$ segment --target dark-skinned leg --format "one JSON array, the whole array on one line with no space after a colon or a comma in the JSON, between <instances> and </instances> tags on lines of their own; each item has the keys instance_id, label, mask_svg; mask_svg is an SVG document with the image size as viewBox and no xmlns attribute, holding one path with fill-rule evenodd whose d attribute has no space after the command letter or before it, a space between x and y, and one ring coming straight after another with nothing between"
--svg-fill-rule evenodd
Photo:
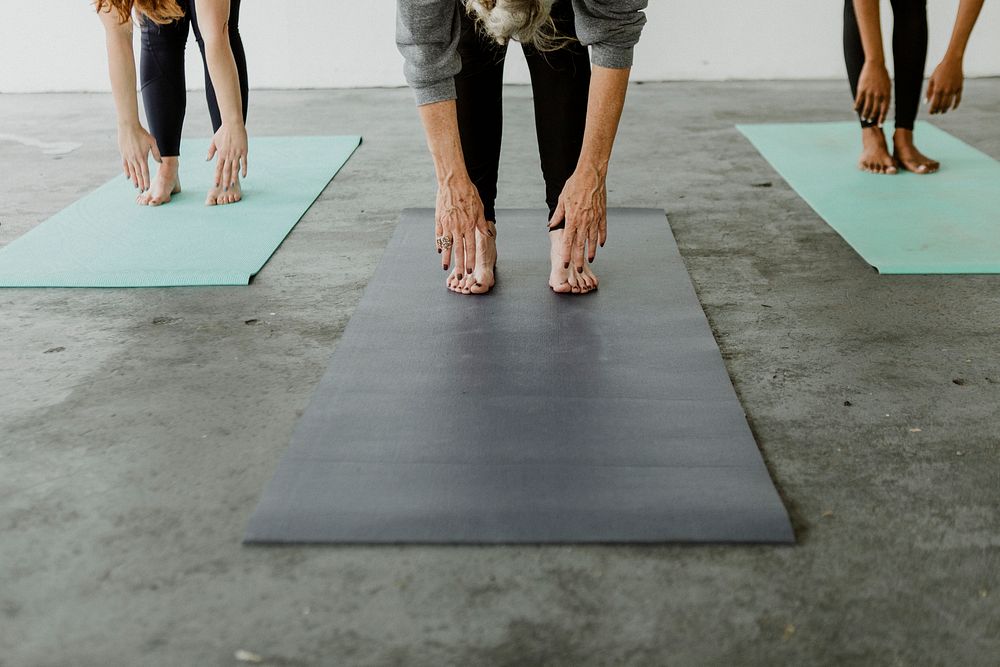
<instances>
[{"instance_id":1,"label":"dark-skinned leg","mask_svg":"<svg viewBox=\"0 0 1000 667\"><path fill-rule=\"evenodd\" d=\"M891 155L883 130L876 123L860 118L862 140L862 151L858 164L859 168L870 173L883 174L891 174L896 172L895 162ZM858 84L865 61L863 44L854 7L853 0L845 0L843 26L843 47L845 60L852 97L852 103L857 98Z\"/></svg>"},{"instance_id":2,"label":"dark-skinned leg","mask_svg":"<svg viewBox=\"0 0 1000 667\"><path fill-rule=\"evenodd\" d=\"M892 0L894 14L893 49L895 72L895 92L896 100L895 131L893 137L894 155L898 164L909 171L920 174L929 174L938 170L939 163L924 155L914 145L914 127L923 86L928 40L928 30L926 0Z\"/></svg>"}]
</instances>

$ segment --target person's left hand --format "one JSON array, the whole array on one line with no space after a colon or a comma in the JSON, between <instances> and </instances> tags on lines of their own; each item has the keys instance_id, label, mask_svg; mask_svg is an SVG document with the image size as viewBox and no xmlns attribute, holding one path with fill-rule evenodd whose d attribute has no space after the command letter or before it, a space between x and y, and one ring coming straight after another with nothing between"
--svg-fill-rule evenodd
<instances>
[{"instance_id":1,"label":"person's left hand","mask_svg":"<svg viewBox=\"0 0 1000 667\"><path fill-rule=\"evenodd\" d=\"M214 136L210 145L207 160L211 160L214 156L218 155L215 177L215 186L226 190L235 186L237 177L241 174L245 178L247 174L248 162L248 137L245 127L241 124L236 125L223 123Z\"/></svg>"},{"instance_id":2,"label":"person's left hand","mask_svg":"<svg viewBox=\"0 0 1000 667\"><path fill-rule=\"evenodd\" d=\"M606 171L594 166L579 166L566 182L559 198L557 208L549 224L549 230L565 220L562 256L565 268L569 268L572 263L578 273L583 273L584 257L591 263L595 260L598 245L604 246L607 235L607 204Z\"/></svg>"},{"instance_id":3,"label":"person's left hand","mask_svg":"<svg viewBox=\"0 0 1000 667\"><path fill-rule=\"evenodd\" d=\"M930 104L930 114L945 113L950 110L957 109L961 101L964 79L962 60L946 58L935 69L929 81L926 94L926 103Z\"/></svg>"}]
</instances>

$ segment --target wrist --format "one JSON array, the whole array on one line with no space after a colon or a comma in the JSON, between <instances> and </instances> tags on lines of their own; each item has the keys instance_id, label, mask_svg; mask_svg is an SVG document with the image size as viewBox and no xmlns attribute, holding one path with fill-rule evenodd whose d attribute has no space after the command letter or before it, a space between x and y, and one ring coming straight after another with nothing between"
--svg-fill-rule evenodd
<instances>
[{"instance_id":1,"label":"wrist","mask_svg":"<svg viewBox=\"0 0 1000 667\"><path fill-rule=\"evenodd\" d=\"M453 189L457 188L466 189L474 186L466 170L462 169L437 169L437 179L439 189Z\"/></svg>"},{"instance_id":2,"label":"wrist","mask_svg":"<svg viewBox=\"0 0 1000 667\"><path fill-rule=\"evenodd\" d=\"M220 129L225 128L228 130L245 131L244 121L241 115L237 115L229 117L223 116Z\"/></svg>"},{"instance_id":3,"label":"wrist","mask_svg":"<svg viewBox=\"0 0 1000 667\"><path fill-rule=\"evenodd\" d=\"M942 59L942 62L951 65L958 65L960 68L964 59L964 52L958 50L948 49Z\"/></svg>"},{"instance_id":4,"label":"wrist","mask_svg":"<svg viewBox=\"0 0 1000 667\"><path fill-rule=\"evenodd\" d=\"M603 158L596 158L588 156L584 154L580 157L575 171L579 174L584 174L592 176L596 176L602 180L606 179L609 163L609 159Z\"/></svg>"},{"instance_id":5,"label":"wrist","mask_svg":"<svg viewBox=\"0 0 1000 667\"><path fill-rule=\"evenodd\" d=\"M133 119L119 119L117 125L119 131L133 131L142 129L141 123L137 119L131 118Z\"/></svg>"},{"instance_id":6,"label":"wrist","mask_svg":"<svg viewBox=\"0 0 1000 667\"><path fill-rule=\"evenodd\" d=\"M885 68L885 62L884 57L880 56L871 58L866 57L864 65L867 66L881 68Z\"/></svg>"}]
</instances>

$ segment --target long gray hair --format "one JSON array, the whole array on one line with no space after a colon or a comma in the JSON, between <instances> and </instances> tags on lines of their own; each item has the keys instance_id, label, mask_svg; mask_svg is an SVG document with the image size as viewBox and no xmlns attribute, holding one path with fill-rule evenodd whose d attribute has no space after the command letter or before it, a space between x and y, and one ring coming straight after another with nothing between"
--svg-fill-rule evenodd
<instances>
[{"instance_id":1,"label":"long gray hair","mask_svg":"<svg viewBox=\"0 0 1000 667\"><path fill-rule=\"evenodd\" d=\"M552 51L561 47L571 40L558 34L550 12L555 0L463 0L467 10L484 32L501 45L505 45L512 39L525 44L529 44L541 51Z\"/></svg>"}]
</instances>

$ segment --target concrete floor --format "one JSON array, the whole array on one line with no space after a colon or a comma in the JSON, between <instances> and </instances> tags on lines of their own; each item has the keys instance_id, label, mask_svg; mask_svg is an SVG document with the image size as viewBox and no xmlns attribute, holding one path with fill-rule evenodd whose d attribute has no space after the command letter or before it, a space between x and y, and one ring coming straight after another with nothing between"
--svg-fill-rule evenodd
<instances>
[{"instance_id":1,"label":"concrete floor","mask_svg":"<svg viewBox=\"0 0 1000 667\"><path fill-rule=\"evenodd\" d=\"M738 122L849 119L846 83L836 82L639 85L632 89L610 181L611 204L665 208L766 460L796 525L799 545L789 548L733 546L627 546L458 548L244 548L239 543L244 526L391 234L401 207L432 205L435 184L409 92L402 90L254 92L250 128L258 134L362 133L366 142L249 287L115 290L0 290L0 438L0 665L232 665L238 649L260 654L268 665L997 665L1000 655L1000 276L879 277L794 194L732 126ZM117 173L111 100L105 95L0 96L0 125L7 134L83 144L62 157L17 143L0 142L0 245L8 242ZM510 89L500 206L538 206L542 197L527 89ZM995 158L1000 158L1000 80L970 81L961 112L935 122ZM191 105L189 135L207 134L202 101Z\"/></svg>"}]
</instances>

